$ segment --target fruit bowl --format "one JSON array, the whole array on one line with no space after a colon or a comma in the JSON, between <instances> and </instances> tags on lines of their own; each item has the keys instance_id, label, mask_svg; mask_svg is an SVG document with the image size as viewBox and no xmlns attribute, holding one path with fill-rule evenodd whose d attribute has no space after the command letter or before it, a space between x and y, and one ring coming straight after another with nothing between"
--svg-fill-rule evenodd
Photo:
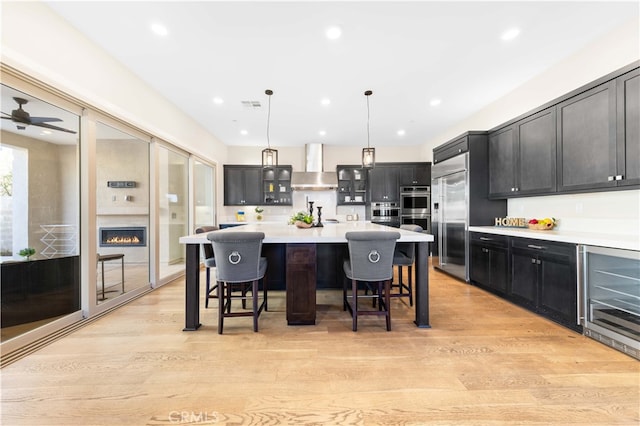
<instances>
[{"instance_id":1,"label":"fruit bowl","mask_svg":"<svg viewBox=\"0 0 640 426\"><path fill-rule=\"evenodd\" d=\"M539 220L533 219L529 220L528 224L528 228L534 230L551 230L555 227L556 223L555 218L547 218Z\"/></svg>"},{"instance_id":2,"label":"fruit bowl","mask_svg":"<svg viewBox=\"0 0 640 426\"><path fill-rule=\"evenodd\" d=\"M538 224L528 224L528 228L534 230L552 230L554 226L554 224L553 223L549 225L540 223L536 223Z\"/></svg>"}]
</instances>

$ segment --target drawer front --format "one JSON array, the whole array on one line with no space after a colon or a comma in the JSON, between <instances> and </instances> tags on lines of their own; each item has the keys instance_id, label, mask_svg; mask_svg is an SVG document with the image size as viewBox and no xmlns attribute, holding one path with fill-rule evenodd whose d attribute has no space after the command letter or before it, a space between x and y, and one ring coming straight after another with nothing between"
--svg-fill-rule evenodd
<instances>
[{"instance_id":1,"label":"drawer front","mask_svg":"<svg viewBox=\"0 0 640 426\"><path fill-rule=\"evenodd\" d=\"M501 235L484 233L470 232L470 240L472 243L476 243L490 246L498 248L507 248L508 246L509 236Z\"/></svg>"}]
</instances>

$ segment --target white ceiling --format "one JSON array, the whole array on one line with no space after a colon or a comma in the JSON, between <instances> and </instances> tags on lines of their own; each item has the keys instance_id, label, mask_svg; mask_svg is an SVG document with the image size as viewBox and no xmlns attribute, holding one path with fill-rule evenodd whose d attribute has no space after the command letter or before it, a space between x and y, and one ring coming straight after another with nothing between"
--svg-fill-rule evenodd
<instances>
[{"instance_id":1,"label":"white ceiling","mask_svg":"<svg viewBox=\"0 0 640 426\"><path fill-rule=\"evenodd\" d=\"M433 2L429 1L389 2L269 2L265 1L133 2L68 2L53 1L46 4L228 145L266 146L267 100L264 89L272 89L270 137L272 146L294 146L314 142L336 145L366 145L367 108L364 90L374 90L370 100L371 146L410 145L424 143L452 126L640 13L637 1L615 2ZM510 42L501 41L501 34L512 27L520 27L521 35ZM335 24L343 30L339 40L326 39L325 30ZM160 38L149 29L154 22L167 27L168 35ZM262 108L244 109L241 101L260 101ZM443 100L438 107L429 106L434 97ZM213 97L223 98L224 104L214 104ZM322 98L330 99L330 105L321 105ZM396 134L403 128L405 136Z\"/></svg>"}]
</instances>

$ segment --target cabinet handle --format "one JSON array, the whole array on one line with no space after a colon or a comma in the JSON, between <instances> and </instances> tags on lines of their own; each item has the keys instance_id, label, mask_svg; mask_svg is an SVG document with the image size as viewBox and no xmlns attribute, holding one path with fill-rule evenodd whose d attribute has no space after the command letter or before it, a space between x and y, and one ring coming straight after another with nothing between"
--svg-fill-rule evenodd
<instances>
[{"instance_id":1,"label":"cabinet handle","mask_svg":"<svg viewBox=\"0 0 640 426\"><path fill-rule=\"evenodd\" d=\"M536 262L539 266L541 264L541 260L538 259Z\"/></svg>"},{"instance_id":2,"label":"cabinet handle","mask_svg":"<svg viewBox=\"0 0 640 426\"><path fill-rule=\"evenodd\" d=\"M485 248L482 248L482 252L487 253L489 252L489 250Z\"/></svg>"},{"instance_id":3,"label":"cabinet handle","mask_svg":"<svg viewBox=\"0 0 640 426\"><path fill-rule=\"evenodd\" d=\"M536 259L532 258L531 261L532 264L536 264Z\"/></svg>"},{"instance_id":4,"label":"cabinet handle","mask_svg":"<svg viewBox=\"0 0 640 426\"><path fill-rule=\"evenodd\" d=\"M543 250L547 248L543 246L540 246L531 244L527 246L529 248Z\"/></svg>"},{"instance_id":5,"label":"cabinet handle","mask_svg":"<svg viewBox=\"0 0 640 426\"><path fill-rule=\"evenodd\" d=\"M485 241L492 241L492 238L484 237L480 237L480 240Z\"/></svg>"},{"instance_id":6,"label":"cabinet handle","mask_svg":"<svg viewBox=\"0 0 640 426\"><path fill-rule=\"evenodd\" d=\"M515 192L516 188L512 187L511 190L511 192Z\"/></svg>"},{"instance_id":7,"label":"cabinet handle","mask_svg":"<svg viewBox=\"0 0 640 426\"><path fill-rule=\"evenodd\" d=\"M613 181L615 180L615 176L608 176L607 180L609 181Z\"/></svg>"},{"instance_id":8,"label":"cabinet handle","mask_svg":"<svg viewBox=\"0 0 640 426\"><path fill-rule=\"evenodd\" d=\"M622 180L624 179L623 175L616 175L615 178L615 180Z\"/></svg>"}]
</instances>

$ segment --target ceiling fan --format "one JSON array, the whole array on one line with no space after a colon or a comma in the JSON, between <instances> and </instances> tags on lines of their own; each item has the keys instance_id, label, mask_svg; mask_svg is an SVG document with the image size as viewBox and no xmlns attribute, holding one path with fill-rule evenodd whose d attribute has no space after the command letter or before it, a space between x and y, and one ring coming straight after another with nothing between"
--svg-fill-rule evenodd
<instances>
[{"instance_id":1,"label":"ceiling fan","mask_svg":"<svg viewBox=\"0 0 640 426\"><path fill-rule=\"evenodd\" d=\"M58 122L62 121L61 119L52 117L31 117L29 113L22 108L23 105L28 103L28 100L14 96L14 99L19 106L18 109L13 110L10 114L3 112L1 113L7 116L3 116L0 118L11 120L16 123L19 130L24 130L29 125L75 134L78 132L71 130L49 124L47 122Z\"/></svg>"}]
</instances>

